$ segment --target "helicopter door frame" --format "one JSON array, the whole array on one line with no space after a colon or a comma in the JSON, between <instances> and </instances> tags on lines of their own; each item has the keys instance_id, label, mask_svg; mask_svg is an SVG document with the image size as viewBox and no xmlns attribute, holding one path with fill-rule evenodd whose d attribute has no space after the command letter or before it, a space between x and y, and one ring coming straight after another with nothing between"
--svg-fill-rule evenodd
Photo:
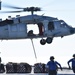
<instances>
[{"instance_id":1,"label":"helicopter door frame","mask_svg":"<svg viewBox=\"0 0 75 75\"><path fill-rule=\"evenodd\" d=\"M38 25L39 33L39 34L41 37L44 33L44 26L42 22L40 22L36 25Z\"/></svg>"}]
</instances>

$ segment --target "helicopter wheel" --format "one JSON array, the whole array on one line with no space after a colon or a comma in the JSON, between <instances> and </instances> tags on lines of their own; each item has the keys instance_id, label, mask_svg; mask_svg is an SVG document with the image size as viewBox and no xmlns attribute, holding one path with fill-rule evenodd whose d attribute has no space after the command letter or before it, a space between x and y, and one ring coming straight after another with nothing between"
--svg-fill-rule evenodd
<instances>
[{"instance_id":1,"label":"helicopter wheel","mask_svg":"<svg viewBox=\"0 0 75 75\"><path fill-rule=\"evenodd\" d=\"M47 37L46 41L48 44L52 43L53 38Z\"/></svg>"},{"instance_id":2,"label":"helicopter wheel","mask_svg":"<svg viewBox=\"0 0 75 75\"><path fill-rule=\"evenodd\" d=\"M46 40L45 39L41 39L40 42L41 45L45 45L46 44Z\"/></svg>"}]
</instances>

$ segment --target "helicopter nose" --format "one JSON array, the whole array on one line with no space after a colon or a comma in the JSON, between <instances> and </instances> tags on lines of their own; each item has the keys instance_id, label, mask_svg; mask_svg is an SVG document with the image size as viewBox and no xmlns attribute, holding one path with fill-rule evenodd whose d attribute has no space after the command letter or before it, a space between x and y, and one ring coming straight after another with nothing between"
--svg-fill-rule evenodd
<instances>
[{"instance_id":1,"label":"helicopter nose","mask_svg":"<svg viewBox=\"0 0 75 75\"><path fill-rule=\"evenodd\" d=\"M71 34L74 34L75 32L75 28L71 28L70 31Z\"/></svg>"}]
</instances>

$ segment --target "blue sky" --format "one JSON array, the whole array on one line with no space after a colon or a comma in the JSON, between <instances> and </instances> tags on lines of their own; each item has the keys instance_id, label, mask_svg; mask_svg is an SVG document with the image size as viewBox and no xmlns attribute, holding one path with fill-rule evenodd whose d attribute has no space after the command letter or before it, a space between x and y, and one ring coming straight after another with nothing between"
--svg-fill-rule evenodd
<instances>
[{"instance_id":1,"label":"blue sky","mask_svg":"<svg viewBox=\"0 0 75 75\"><path fill-rule=\"evenodd\" d=\"M30 64L34 64L34 63L38 62L42 62L47 63L48 60L49 62L49 58L51 55L55 56L55 60L56 60L61 63L62 66L67 66L67 62L71 57L72 59L72 56L75 52L75 35L70 35L72 36L67 36L62 38L58 37L59 38L54 38L53 42L51 43L53 44L47 44L43 46L39 44L40 39L33 39L34 44L36 52L37 57L37 61L36 60L35 58L33 49L32 44L30 39L14 40L1 40L0 43L0 50L1 54L0 55L2 58L2 62L4 63L12 61L15 62L28 62ZM41 15L44 14L45 16L49 16L58 18L59 20L61 19L65 21L65 22L73 27L75 27L75 0L2 0L2 5L7 4L14 5L12 6L26 7L35 6L43 8L41 12L36 12L35 14ZM4 19L8 17L9 16L15 17L17 15L21 15L21 16L30 14L29 12L26 12L22 13L18 13L10 14L12 13L6 14L8 13L2 14L0 14L0 18ZM2 11L12 10L13 9L3 8L2 6Z\"/></svg>"}]
</instances>

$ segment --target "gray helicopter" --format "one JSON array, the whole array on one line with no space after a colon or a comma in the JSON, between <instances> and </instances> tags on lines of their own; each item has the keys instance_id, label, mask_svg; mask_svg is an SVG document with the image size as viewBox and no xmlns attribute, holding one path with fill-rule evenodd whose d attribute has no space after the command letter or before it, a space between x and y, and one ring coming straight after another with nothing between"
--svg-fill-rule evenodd
<instances>
[{"instance_id":1,"label":"gray helicopter","mask_svg":"<svg viewBox=\"0 0 75 75\"><path fill-rule=\"evenodd\" d=\"M75 33L75 28L74 28L69 25L64 21L62 20L58 20L58 18L51 17L47 16L39 15L35 15L34 12L39 11L40 11L42 10L38 7L32 7L22 8L18 7L10 6L10 8L20 9L24 9L23 10L17 11L10 11L0 12L3 13L10 13L21 12L28 11L26 12L31 12L31 15L21 16L19 16L19 15L14 18L10 17L6 18L6 20L0 20L0 39L4 40L15 39L32 39L41 38L40 43L41 45L45 45L46 43L51 44L53 40L54 37L61 37L61 38L65 36L71 35ZM38 29L39 32L35 34L34 31L33 29L32 31L32 29L28 31L28 25L33 25L33 26L37 25Z\"/></svg>"}]
</instances>

